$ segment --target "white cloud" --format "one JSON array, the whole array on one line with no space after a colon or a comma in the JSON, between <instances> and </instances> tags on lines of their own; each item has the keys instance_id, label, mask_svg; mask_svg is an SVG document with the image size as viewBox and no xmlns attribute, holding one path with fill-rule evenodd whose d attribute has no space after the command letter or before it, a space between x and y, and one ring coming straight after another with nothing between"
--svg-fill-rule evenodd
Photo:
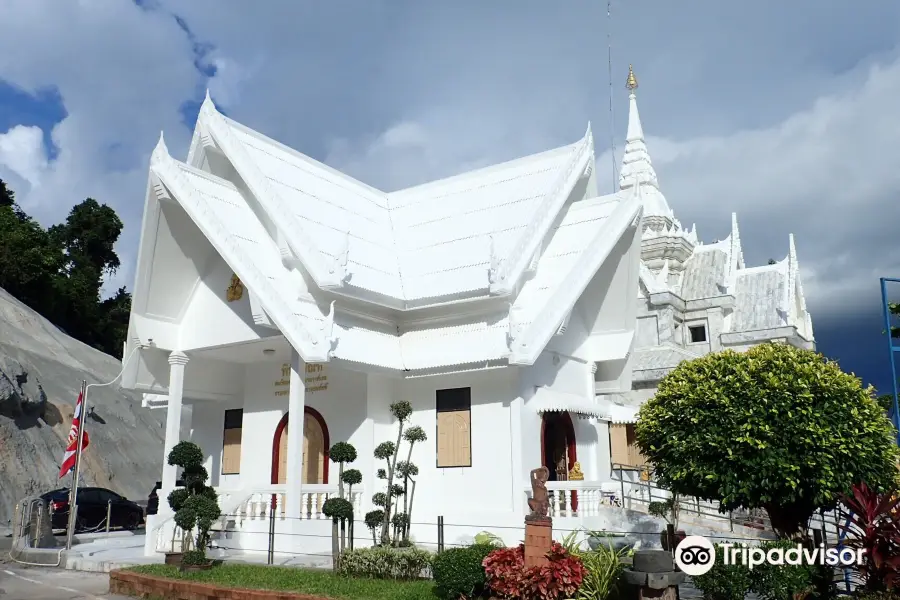
<instances>
[{"instance_id":1,"label":"white cloud","mask_svg":"<svg viewBox=\"0 0 900 600\"><path fill-rule=\"evenodd\" d=\"M160 129L167 129L169 142L174 149L186 148L190 132L181 124L180 105L197 94L202 77L194 67L191 44L171 16L141 9L131 2L96 1L61 4L52 0L4 0L0 15L0 79L31 94L45 87L57 88L67 116L54 126L51 137L58 151L54 160L42 164L34 153L9 167L30 182L39 173L40 185L27 190L16 189L17 199L24 208L46 225L63 220L73 205L90 196L114 207L126 225L117 248L123 266L106 288L131 285L149 156Z\"/></svg>"},{"instance_id":2,"label":"white cloud","mask_svg":"<svg viewBox=\"0 0 900 600\"><path fill-rule=\"evenodd\" d=\"M578 140L588 119L593 121L602 191L611 189L610 160L601 153L609 138L605 5L583 3L569 11L535 1L513 11L502 3L322 3L270 2L258 6L229 0L159 1L183 17L197 38L191 41L169 13L110 0L61 4L52 0L4 0L0 25L0 79L31 92L46 86L57 86L68 116L51 131L59 155L41 164L41 154L17 154L18 165L3 168L39 185L17 197L44 222L59 221L74 203L89 195L114 206L127 225L119 250L124 265L117 282L130 283L146 180L146 162L161 128L174 154L183 155L189 137L178 108L208 85L216 101L236 119L381 188L394 189ZM900 93L900 68L889 54L900 40L894 26L900 6L865 0L850 6L839 2L759 0L751 14L728 3L668 5L639 0L614 7L615 141L621 152L627 104L623 87L626 62L636 63L643 120L665 195L683 222L696 222L703 239L727 236L730 212L738 211L746 259L758 265L787 253L787 232L795 232L808 299L815 314L854 309L877 296L877 275L900 274L893 229L900 214L900 156L895 144L900 128L892 102ZM208 83L196 68L193 41L213 45L201 61L218 69ZM885 64L868 71L875 59Z\"/></svg>"},{"instance_id":3,"label":"white cloud","mask_svg":"<svg viewBox=\"0 0 900 600\"><path fill-rule=\"evenodd\" d=\"M43 174L46 170L48 165L43 142L43 131L37 126L25 126L19 125L0 135L0 164L10 170L30 185L32 189L39 185Z\"/></svg>"},{"instance_id":4,"label":"white cloud","mask_svg":"<svg viewBox=\"0 0 900 600\"><path fill-rule=\"evenodd\" d=\"M781 121L765 127L735 131L729 134L675 140L650 135L662 117L645 110L641 114L650 154L659 173L662 190L683 224L697 223L701 238L708 242L728 236L731 212L738 212L745 257L751 265L787 256L789 232L795 234L807 302L814 316L854 310L878 302L878 276L900 275L900 248L892 243L900 216L900 146L900 121L896 117L894 99L900 96L900 61L871 67L860 87L822 97ZM329 154L328 161L376 184L387 179L398 187L418 182L424 172L443 177L475 165L511 158L509 148L535 149L522 132L498 116L493 129L509 127L504 146L475 143L464 152L468 162L461 161L458 145L471 133L486 120L483 114L472 128L446 127L446 123L400 123L366 144L344 140L340 151ZM613 178L608 150L597 157L600 193L610 192ZM618 165L624 140L617 140ZM627 114L619 110L623 130Z\"/></svg>"}]
</instances>

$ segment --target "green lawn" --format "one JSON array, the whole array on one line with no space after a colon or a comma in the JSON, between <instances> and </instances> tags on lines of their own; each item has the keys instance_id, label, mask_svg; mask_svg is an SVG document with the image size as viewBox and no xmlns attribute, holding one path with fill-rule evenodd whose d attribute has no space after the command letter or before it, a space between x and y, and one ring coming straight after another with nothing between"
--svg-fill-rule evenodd
<instances>
[{"instance_id":1,"label":"green lawn","mask_svg":"<svg viewBox=\"0 0 900 600\"><path fill-rule=\"evenodd\" d=\"M434 600L433 582L425 580L412 582L339 577L329 571L259 565L225 564L206 571L181 573L176 566L155 564L133 567L127 570L147 575L195 581L234 588L274 590L319 595L330 598L351 600Z\"/></svg>"}]
</instances>

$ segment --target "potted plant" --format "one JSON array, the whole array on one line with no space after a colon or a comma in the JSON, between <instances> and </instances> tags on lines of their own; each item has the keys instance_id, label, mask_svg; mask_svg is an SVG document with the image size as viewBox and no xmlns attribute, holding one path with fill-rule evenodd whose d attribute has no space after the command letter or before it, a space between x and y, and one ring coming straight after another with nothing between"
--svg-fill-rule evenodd
<instances>
[{"instance_id":1,"label":"potted plant","mask_svg":"<svg viewBox=\"0 0 900 600\"><path fill-rule=\"evenodd\" d=\"M206 550L210 542L209 531L216 520L221 517L221 511L217 501L217 495L214 489L207 485L208 474L202 463L204 458L202 450L194 443L183 441L175 445L168 457L168 463L183 469L183 487L177 488L168 495L169 505L174 512L174 522L182 531L182 553L167 552L166 562L170 564L180 561L182 570L199 570L209 568L212 563L206 559ZM192 538L192 534L196 529L196 536ZM181 554L181 557L171 556Z\"/></svg>"},{"instance_id":2,"label":"potted plant","mask_svg":"<svg viewBox=\"0 0 900 600\"><path fill-rule=\"evenodd\" d=\"M679 500L677 494L672 494L672 496L664 501L658 502L651 502L648 507L649 514L663 519L675 529L675 546L681 542L687 535L685 531L678 529ZM667 530L663 530L660 535L661 544L664 550L669 551L674 549L669 542Z\"/></svg>"},{"instance_id":3,"label":"potted plant","mask_svg":"<svg viewBox=\"0 0 900 600\"><path fill-rule=\"evenodd\" d=\"M621 551L629 547L635 545L633 541L628 539L627 535L623 533L612 533L605 531L586 530L588 545L592 551L596 551L602 548L611 547L617 552Z\"/></svg>"}]
</instances>

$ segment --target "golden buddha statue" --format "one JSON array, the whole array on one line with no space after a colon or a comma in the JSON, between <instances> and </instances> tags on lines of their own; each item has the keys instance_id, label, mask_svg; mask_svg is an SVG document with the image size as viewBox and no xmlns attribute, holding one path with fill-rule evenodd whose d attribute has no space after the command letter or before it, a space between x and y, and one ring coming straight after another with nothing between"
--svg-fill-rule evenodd
<instances>
[{"instance_id":1,"label":"golden buddha statue","mask_svg":"<svg viewBox=\"0 0 900 600\"><path fill-rule=\"evenodd\" d=\"M568 475L568 480L573 481L584 481L584 475L581 468L580 463L576 461L573 466Z\"/></svg>"}]
</instances>

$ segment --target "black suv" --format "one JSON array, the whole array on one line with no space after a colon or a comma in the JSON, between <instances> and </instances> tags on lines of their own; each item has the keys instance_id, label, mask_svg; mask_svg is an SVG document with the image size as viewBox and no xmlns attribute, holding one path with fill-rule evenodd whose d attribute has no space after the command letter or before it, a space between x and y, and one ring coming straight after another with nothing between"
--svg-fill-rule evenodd
<instances>
[{"instance_id":1,"label":"black suv","mask_svg":"<svg viewBox=\"0 0 900 600\"><path fill-rule=\"evenodd\" d=\"M110 528L138 529L144 522L144 509L136 503L108 489L92 487L78 488L77 502L78 506L75 528L75 532L89 532L105 528L108 508L110 506ZM63 488L42 494L41 498L49 504L51 515L51 525L53 529L64 530L68 528L70 489Z\"/></svg>"}]
</instances>

